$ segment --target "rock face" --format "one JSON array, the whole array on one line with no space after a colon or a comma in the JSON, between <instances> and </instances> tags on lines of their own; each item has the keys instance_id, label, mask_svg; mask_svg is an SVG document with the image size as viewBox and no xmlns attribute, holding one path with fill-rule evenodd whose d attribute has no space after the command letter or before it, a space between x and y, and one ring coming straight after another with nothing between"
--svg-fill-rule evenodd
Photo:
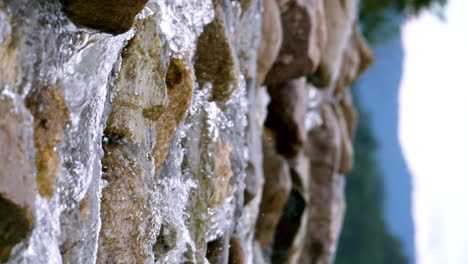
<instances>
[{"instance_id":1,"label":"rock face","mask_svg":"<svg viewBox=\"0 0 468 264\"><path fill-rule=\"evenodd\" d=\"M129 30L133 25L135 16L143 9L148 0L67 0L63 0L64 8L65 11L72 21L79 25L95 29L113 34L120 34Z\"/></svg>"},{"instance_id":2,"label":"rock face","mask_svg":"<svg viewBox=\"0 0 468 264\"><path fill-rule=\"evenodd\" d=\"M36 152L37 183L39 192L43 197L51 198L54 192L56 177L59 172L60 166L60 157L57 149L62 139L64 123L68 117L68 111L61 90L56 87L43 87L32 93L26 100L26 105L31 112L34 118L34 137Z\"/></svg>"},{"instance_id":3,"label":"rock face","mask_svg":"<svg viewBox=\"0 0 468 264\"><path fill-rule=\"evenodd\" d=\"M274 132L276 139L278 152L288 158L292 158L300 152L306 139L305 117L307 109L308 89L305 78L291 80L286 83L270 86L268 90L271 97L271 101L268 107L268 115L265 124L265 126L269 128Z\"/></svg>"},{"instance_id":4,"label":"rock face","mask_svg":"<svg viewBox=\"0 0 468 264\"><path fill-rule=\"evenodd\" d=\"M203 32L200 36L197 43L197 50L195 56L195 71L197 80L201 83L208 82L213 85L212 100L226 100L238 86L239 72L238 60L234 52L228 27L226 14L225 14L220 0L213 1L215 16L212 22L205 27Z\"/></svg>"},{"instance_id":5,"label":"rock face","mask_svg":"<svg viewBox=\"0 0 468 264\"><path fill-rule=\"evenodd\" d=\"M327 33L323 5L324 0L294 0L288 2L287 6L282 8L281 19L284 35L282 45L278 56L272 68L268 73L265 83L271 85L308 75L314 73L320 61L324 49L327 42ZM286 4L280 2L283 6Z\"/></svg>"},{"instance_id":6,"label":"rock face","mask_svg":"<svg viewBox=\"0 0 468 264\"><path fill-rule=\"evenodd\" d=\"M0 263L185 263L238 264L301 263L332 264L345 208L344 193L345 175L353 166L353 138L357 119L349 87L372 61L372 55L356 23L358 0L267 0L125 1L70 0L56 1L28 0L0 1L0 162Z\"/></svg>"},{"instance_id":7,"label":"rock face","mask_svg":"<svg viewBox=\"0 0 468 264\"><path fill-rule=\"evenodd\" d=\"M264 81L267 74L277 57L283 40L283 31L281 23L281 17L279 8L276 0L264 0L264 10L262 16L262 38L260 44L258 53L257 70L257 86L261 85Z\"/></svg>"}]
</instances>

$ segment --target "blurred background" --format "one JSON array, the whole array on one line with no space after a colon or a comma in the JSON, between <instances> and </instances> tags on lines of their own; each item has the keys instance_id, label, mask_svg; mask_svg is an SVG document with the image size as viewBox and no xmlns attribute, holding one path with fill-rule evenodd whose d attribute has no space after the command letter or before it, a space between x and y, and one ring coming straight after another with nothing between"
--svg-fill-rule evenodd
<instances>
[{"instance_id":1,"label":"blurred background","mask_svg":"<svg viewBox=\"0 0 468 264\"><path fill-rule=\"evenodd\" d=\"M466 78L468 55L468 0L362 0L360 22L364 33L372 45L375 58L374 63L353 88L356 106L359 110L360 118L355 141L356 160L355 167L347 179L346 193L347 199L347 211L336 258L337 264L356 263L378 263L459 264L468 263L468 211L466 207L468 178L468 82Z\"/></svg>"}]
</instances>

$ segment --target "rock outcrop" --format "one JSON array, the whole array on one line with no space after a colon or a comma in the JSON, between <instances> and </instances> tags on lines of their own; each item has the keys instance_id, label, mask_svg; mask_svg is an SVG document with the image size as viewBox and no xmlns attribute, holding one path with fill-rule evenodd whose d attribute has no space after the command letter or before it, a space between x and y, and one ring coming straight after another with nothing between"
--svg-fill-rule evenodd
<instances>
[{"instance_id":1,"label":"rock outcrop","mask_svg":"<svg viewBox=\"0 0 468 264\"><path fill-rule=\"evenodd\" d=\"M209 263L213 264L332 263L345 211L344 188L347 173L353 166L353 138L357 120L349 87L372 62L372 54L356 23L358 0L275 0L119 1L77 0L49 1L34 0L0 1L0 210L0 263Z\"/></svg>"}]
</instances>

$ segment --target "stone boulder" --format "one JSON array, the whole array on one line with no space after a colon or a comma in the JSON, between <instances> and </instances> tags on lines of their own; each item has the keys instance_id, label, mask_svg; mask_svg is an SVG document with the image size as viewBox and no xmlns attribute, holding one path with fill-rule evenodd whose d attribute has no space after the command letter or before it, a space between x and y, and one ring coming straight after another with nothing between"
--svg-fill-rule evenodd
<instances>
[{"instance_id":1,"label":"stone boulder","mask_svg":"<svg viewBox=\"0 0 468 264\"><path fill-rule=\"evenodd\" d=\"M25 125L27 121L24 111L15 111L14 100L8 97L4 96L0 94L0 144L3 148L0 152L0 241L0 262L5 262L9 259L10 253L13 247L27 237L33 227L34 223L32 214L34 203L35 190L37 186L35 176L33 172L34 162L30 157L28 150L29 146L25 137Z\"/></svg>"},{"instance_id":2,"label":"stone boulder","mask_svg":"<svg viewBox=\"0 0 468 264\"><path fill-rule=\"evenodd\" d=\"M327 33L323 5L324 0L295 0L290 2L282 10L281 19L283 34L283 42L277 58L271 69L266 76L265 83L269 85L275 84L308 75L313 74L316 70L319 64L324 48L327 42Z\"/></svg>"},{"instance_id":3,"label":"stone boulder","mask_svg":"<svg viewBox=\"0 0 468 264\"><path fill-rule=\"evenodd\" d=\"M340 166L339 160L341 157L341 146L340 127L336 116L331 105L323 105L321 109L321 115L323 119L323 125L310 130L308 134L308 143L305 150L306 155L310 161L310 193L308 210L309 212L307 231L307 236L299 263L307 263L332 264L343 218L345 207L344 186L345 178L338 173Z\"/></svg>"},{"instance_id":4,"label":"stone boulder","mask_svg":"<svg viewBox=\"0 0 468 264\"><path fill-rule=\"evenodd\" d=\"M305 78L301 78L268 87L268 91L270 95L271 99L268 109L268 114L265 125L274 132L276 139L278 152L288 158L293 158L300 152L306 140L305 115L306 117L308 93L309 88L306 84Z\"/></svg>"},{"instance_id":5,"label":"stone boulder","mask_svg":"<svg viewBox=\"0 0 468 264\"><path fill-rule=\"evenodd\" d=\"M116 81L114 95L112 99L112 111L108 119L105 133L116 137L129 139L133 142L143 142L148 136L148 128L153 126L162 114L167 106L167 93L160 51L161 45L158 34L158 29L156 19L153 15L146 19L139 21L136 26L137 32L124 49L122 53L122 66Z\"/></svg>"},{"instance_id":6,"label":"stone boulder","mask_svg":"<svg viewBox=\"0 0 468 264\"><path fill-rule=\"evenodd\" d=\"M327 29L327 36L328 38L321 59L320 63L316 72L309 76L309 80L318 88L325 88L333 85L338 77L344 52L351 36L353 32L353 27L357 17L359 0L326 0L324 3L325 14Z\"/></svg>"},{"instance_id":7,"label":"stone boulder","mask_svg":"<svg viewBox=\"0 0 468 264\"><path fill-rule=\"evenodd\" d=\"M213 1L215 16L212 22L205 26L203 32L198 39L196 51L194 59L195 63L194 66L197 81L201 83L211 83L213 86L212 100L223 101L227 100L238 85L239 79L239 64L231 39L228 26L222 5L217 1Z\"/></svg>"},{"instance_id":8,"label":"stone boulder","mask_svg":"<svg viewBox=\"0 0 468 264\"><path fill-rule=\"evenodd\" d=\"M275 61L279 52L283 39L283 32L281 22L281 15L276 0L265 0L263 1L262 28L262 36L258 52L257 65L257 86L263 84L266 75Z\"/></svg>"},{"instance_id":9,"label":"stone boulder","mask_svg":"<svg viewBox=\"0 0 468 264\"><path fill-rule=\"evenodd\" d=\"M56 178L60 172L61 164L60 156L58 148L62 139L64 126L69 114L62 91L57 84L53 86L45 86L33 91L28 96L25 101L26 105L31 112L34 118L34 139L36 151L36 155L35 160L37 172L37 183L39 194L50 199L53 196L55 188Z\"/></svg>"},{"instance_id":10,"label":"stone boulder","mask_svg":"<svg viewBox=\"0 0 468 264\"><path fill-rule=\"evenodd\" d=\"M182 120L191 103L195 79L193 71L193 67L191 64L179 59L172 59L165 80L168 91L168 103L167 107L156 123L156 127L157 131L156 136L156 143L152 151L155 162L155 166L157 174L166 158L175 130Z\"/></svg>"},{"instance_id":11,"label":"stone boulder","mask_svg":"<svg viewBox=\"0 0 468 264\"><path fill-rule=\"evenodd\" d=\"M144 7L149 0L63 0L64 11L73 22L79 25L95 29L116 35L128 31L133 25L135 17Z\"/></svg>"},{"instance_id":12,"label":"stone boulder","mask_svg":"<svg viewBox=\"0 0 468 264\"><path fill-rule=\"evenodd\" d=\"M274 140L268 131L263 140L263 167L265 179L263 190L263 194L260 206L259 216L257 220L255 238L259 241L262 248L266 248L271 242L287 201L292 187L288 164L285 159L276 153L274 144Z\"/></svg>"}]
</instances>

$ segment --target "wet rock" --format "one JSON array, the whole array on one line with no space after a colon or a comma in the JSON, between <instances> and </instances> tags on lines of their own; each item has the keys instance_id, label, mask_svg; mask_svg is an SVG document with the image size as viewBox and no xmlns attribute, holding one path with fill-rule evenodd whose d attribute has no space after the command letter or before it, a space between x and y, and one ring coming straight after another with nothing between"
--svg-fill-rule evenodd
<instances>
[{"instance_id":1,"label":"wet rock","mask_svg":"<svg viewBox=\"0 0 468 264\"><path fill-rule=\"evenodd\" d=\"M25 100L26 105L31 112L34 118L34 139L36 151L35 161L37 172L37 183L39 194L50 199L53 196L55 188L56 178L60 171L61 163L58 148L62 139L64 126L69 114L62 92L57 84L57 87L49 86L45 86L33 91Z\"/></svg>"},{"instance_id":2,"label":"wet rock","mask_svg":"<svg viewBox=\"0 0 468 264\"><path fill-rule=\"evenodd\" d=\"M278 152L287 158L291 158L297 155L301 150L304 144L306 138L305 117L307 109L308 87L305 78L299 78L288 82L270 86L268 89L271 99L271 101L268 107L268 115L265 124L265 126L271 129L275 134Z\"/></svg>"},{"instance_id":3,"label":"wet rock","mask_svg":"<svg viewBox=\"0 0 468 264\"><path fill-rule=\"evenodd\" d=\"M27 136L23 131L27 131L24 113L15 107L13 99L5 96L0 92L0 144L3 148L0 152L0 237L0 262L5 262L9 259L10 253L13 247L27 237L31 230L34 223L32 215L36 185L36 180L33 171L34 163L28 152Z\"/></svg>"},{"instance_id":4,"label":"wet rock","mask_svg":"<svg viewBox=\"0 0 468 264\"><path fill-rule=\"evenodd\" d=\"M206 258L207 258L210 264L224 264L228 263L229 251L230 251L229 244L229 237L225 235L215 240L208 243L207 248L207 254Z\"/></svg>"},{"instance_id":5,"label":"wet rock","mask_svg":"<svg viewBox=\"0 0 468 264\"><path fill-rule=\"evenodd\" d=\"M340 146L341 141L339 124L332 107L328 105L322 105L321 114L324 121L322 125L311 130L308 135L309 140L305 152L310 161L310 193L308 209L309 213L307 231L307 236L299 263L332 263L334 256L345 209L344 192L344 177L338 173L340 166L341 151Z\"/></svg>"},{"instance_id":6,"label":"wet rock","mask_svg":"<svg viewBox=\"0 0 468 264\"><path fill-rule=\"evenodd\" d=\"M268 131L263 140L263 157L264 155L263 165L265 180L263 188L263 192L259 215L257 220L255 238L259 241L262 248L266 248L272 240L279 221L283 212L283 209L288 199L292 187L288 164L285 159L276 153L273 139L269 135Z\"/></svg>"},{"instance_id":7,"label":"wet rock","mask_svg":"<svg viewBox=\"0 0 468 264\"><path fill-rule=\"evenodd\" d=\"M173 226L165 224L163 224L160 229L160 231L155 244L153 247L154 257L155 255L155 261L157 261L163 259L167 254L169 252L175 248L176 247L177 239L177 230Z\"/></svg>"},{"instance_id":8,"label":"wet rock","mask_svg":"<svg viewBox=\"0 0 468 264\"><path fill-rule=\"evenodd\" d=\"M230 37L225 15L222 7L220 1L213 1L215 16L212 22L204 27L203 32L198 39L194 65L197 81L202 83L207 82L212 83L213 87L212 100L221 101L227 100L237 87L239 79L239 67L237 58Z\"/></svg>"},{"instance_id":9,"label":"wet rock","mask_svg":"<svg viewBox=\"0 0 468 264\"><path fill-rule=\"evenodd\" d=\"M313 74L316 70L319 64L324 48L327 42L327 33L323 5L324 0L295 0L289 2L287 6L282 10L281 17L283 32L283 42L278 56L273 66L266 76L265 83L270 85L283 82L303 76Z\"/></svg>"},{"instance_id":10,"label":"wet rock","mask_svg":"<svg viewBox=\"0 0 468 264\"><path fill-rule=\"evenodd\" d=\"M230 179L232 178L233 174L231 167L231 163L230 156L232 149L231 143L220 140L216 142L214 153L214 163L213 178L211 182L213 187L213 192L209 199L209 204L212 206L218 206L223 204L226 199L232 195L234 190L232 184L231 186Z\"/></svg>"},{"instance_id":11,"label":"wet rock","mask_svg":"<svg viewBox=\"0 0 468 264\"><path fill-rule=\"evenodd\" d=\"M18 205L8 199L1 194L0 195L0 262L6 262L9 258L10 253L12 249L15 245L23 240L28 235L32 228L32 216L29 210Z\"/></svg>"},{"instance_id":12,"label":"wet rock","mask_svg":"<svg viewBox=\"0 0 468 264\"><path fill-rule=\"evenodd\" d=\"M260 195L261 197L261 192L264 182L262 160L263 162L262 149L262 129L266 118L267 106L270 99L266 91L266 87L262 86L255 89L248 89L249 110L247 114L248 119L247 132L247 145L249 149L249 159L246 170L244 197L244 205L248 204L251 200Z\"/></svg>"},{"instance_id":13,"label":"wet rock","mask_svg":"<svg viewBox=\"0 0 468 264\"><path fill-rule=\"evenodd\" d=\"M161 45L159 40L157 23L155 16L151 16L146 19L138 21L136 25L137 32L134 37L130 40L122 53L122 66L115 84L115 95L112 101L112 111L107 121L106 134L122 138L126 138L134 142L143 142L148 136L148 128L154 125L164 111L167 105L167 94L162 64L162 60L160 51Z\"/></svg>"},{"instance_id":14,"label":"wet rock","mask_svg":"<svg viewBox=\"0 0 468 264\"><path fill-rule=\"evenodd\" d=\"M5 35L3 41L0 41L0 61L2 66L2 70L0 72L0 85L8 84L14 87L20 83L22 76L22 70L19 63L18 58L18 44L14 37L11 33L6 35ZM9 24L8 26L6 22L4 26L9 28ZM4 12L0 8L0 12ZM7 32L3 32L3 34L9 33Z\"/></svg>"},{"instance_id":15,"label":"wet rock","mask_svg":"<svg viewBox=\"0 0 468 264\"><path fill-rule=\"evenodd\" d=\"M31 147L28 143L28 136L33 136L27 134L28 129L26 127L29 122L23 110L17 109L12 98L0 95L0 144L5 151L0 151L0 195L13 202L21 208L27 208L32 209L34 199L34 195L36 187L36 178L33 172L34 162L33 156L28 152Z\"/></svg>"},{"instance_id":16,"label":"wet rock","mask_svg":"<svg viewBox=\"0 0 468 264\"><path fill-rule=\"evenodd\" d=\"M156 241L156 223L154 203L156 184L153 173L154 164L152 160L146 157L151 150L143 145L130 144L117 140L112 140L108 143L103 145L104 151L104 157L101 162L103 167L103 178L107 183L102 192L101 215L102 227L99 235L97 263L147 263L153 259L153 246Z\"/></svg>"},{"instance_id":17,"label":"wet rock","mask_svg":"<svg viewBox=\"0 0 468 264\"><path fill-rule=\"evenodd\" d=\"M192 65L178 59L172 59L165 80L168 91L168 104L166 109L162 114L156 124L156 143L153 150L153 154L155 161L155 167L158 172L166 158L168 150L170 146L174 132L184 117L186 112L190 105L192 98L194 83L194 75Z\"/></svg>"},{"instance_id":18,"label":"wet rock","mask_svg":"<svg viewBox=\"0 0 468 264\"><path fill-rule=\"evenodd\" d=\"M228 264L246 264L246 254L242 245L241 241L236 237L231 237L230 241L229 242L230 247L229 248L229 259Z\"/></svg>"},{"instance_id":19,"label":"wet rock","mask_svg":"<svg viewBox=\"0 0 468 264\"><path fill-rule=\"evenodd\" d=\"M281 17L279 9L276 0L265 0L263 1L262 28L262 36L258 52L257 65L257 86L263 84L266 75L275 61L280 49L283 39L283 32L281 22Z\"/></svg>"},{"instance_id":20,"label":"wet rock","mask_svg":"<svg viewBox=\"0 0 468 264\"><path fill-rule=\"evenodd\" d=\"M327 40L318 69L315 73L309 76L309 80L318 88L323 88L328 87L334 83L338 77L344 51L352 34L358 11L358 0L327 0L323 2L324 4L325 14L327 29Z\"/></svg>"},{"instance_id":21,"label":"wet rock","mask_svg":"<svg viewBox=\"0 0 468 264\"><path fill-rule=\"evenodd\" d=\"M231 39L237 55L240 71L247 83L257 78L257 71L258 49L261 39L260 33L262 26L262 18L260 15L262 8L261 0L252 0L248 8L243 9L235 2L231 1L229 5L224 4L225 13L227 18L230 17L232 26L230 27L233 32ZM225 8L230 6L232 8Z\"/></svg>"},{"instance_id":22,"label":"wet rock","mask_svg":"<svg viewBox=\"0 0 468 264\"><path fill-rule=\"evenodd\" d=\"M99 237L98 246L97 263L143 263L154 262L153 246L156 242L155 194L156 186L154 171L155 163L151 155L154 145L154 132L156 124L166 107L167 101L165 76L162 67L162 59L156 21L154 15L143 20L139 20L136 25L137 33L129 42L122 54L122 66L115 84L115 96L112 102L112 108L104 133L106 137L103 142L104 156L102 160L103 178L108 186L102 190L101 209L101 217L102 225Z\"/></svg>"},{"instance_id":23,"label":"wet rock","mask_svg":"<svg viewBox=\"0 0 468 264\"><path fill-rule=\"evenodd\" d=\"M148 0L62 0L64 9L66 13L73 22L79 25L95 29L116 35L128 31L133 25L135 17L144 7Z\"/></svg>"}]
</instances>

